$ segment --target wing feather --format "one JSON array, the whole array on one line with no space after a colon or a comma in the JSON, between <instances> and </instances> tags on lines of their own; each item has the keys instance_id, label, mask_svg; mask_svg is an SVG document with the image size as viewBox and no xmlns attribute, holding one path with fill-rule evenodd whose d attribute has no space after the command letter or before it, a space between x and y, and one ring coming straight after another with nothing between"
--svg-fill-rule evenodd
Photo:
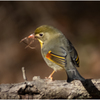
<instances>
[{"instance_id":1,"label":"wing feather","mask_svg":"<svg viewBox=\"0 0 100 100\"><path fill-rule=\"evenodd\" d=\"M46 58L55 63L62 67L65 67L66 61L65 60L65 56L58 55L54 53L51 51L49 51L46 56Z\"/></svg>"},{"instance_id":2,"label":"wing feather","mask_svg":"<svg viewBox=\"0 0 100 100\"><path fill-rule=\"evenodd\" d=\"M69 51L71 56L72 61L74 64L74 66L75 64L78 68L80 63L79 62L79 57L77 52L70 41L68 40L70 48L69 47Z\"/></svg>"}]
</instances>

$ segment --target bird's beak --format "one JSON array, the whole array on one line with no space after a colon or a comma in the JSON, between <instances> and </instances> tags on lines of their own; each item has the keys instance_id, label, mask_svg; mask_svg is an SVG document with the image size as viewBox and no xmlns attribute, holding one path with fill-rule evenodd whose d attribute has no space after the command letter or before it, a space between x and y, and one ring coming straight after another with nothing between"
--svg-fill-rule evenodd
<instances>
[{"instance_id":1,"label":"bird's beak","mask_svg":"<svg viewBox=\"0 0 100 100\"><path fill-rule=\"evenodd\" d=\"M30 35L29 34L28 38L35 39L35 37L34 33Z\"/></svg>"}]
</instances>

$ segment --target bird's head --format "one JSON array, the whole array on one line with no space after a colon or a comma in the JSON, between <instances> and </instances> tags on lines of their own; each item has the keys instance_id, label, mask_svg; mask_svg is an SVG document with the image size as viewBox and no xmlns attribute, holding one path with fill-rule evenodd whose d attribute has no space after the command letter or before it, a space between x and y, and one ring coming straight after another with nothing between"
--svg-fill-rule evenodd
<instances>
[{"instance_id":1,"label":"bird's head","mask_svg":"<svg viewBox=\"0 0 100 100\"><path fill-rule=\"evenodd\" d=\"M36 39L40 42L40 45L41 45L41 49L44 43L47 43L47 42L52 41L52 40L56 42L58 36L59 37L59 35L61 35L63 33L59 31L59 30L51 26L48 25L43 25L39 27L36 29L33 34L29 35L29 36L22 39L20 42L21 42L23 41L25 43L24 40L27 40L28 41L30 38L32 41L26 46L26 49L27 47L33 48L30 46L32 43ZM27 43L26 43L27 44ZM34 48L33 49L34 49Z\"/></svg>"},{"instance_id":2,"label":"bird's head","mask_svg":"<svg viewBox=\"0 0 100 100\"><path fill-rule=\"evenodd\" d=\"M43 25L39 27L34 31L35 32L27 37L30 38L36 39L34 38L38 39L41 45L42 48L43 43L48 42L48 41L53 39L53 37L58 36L56 35L60 34L59 30L58 30L55 28L51 26L47 25Z\"/></svg>"}]
</instances>

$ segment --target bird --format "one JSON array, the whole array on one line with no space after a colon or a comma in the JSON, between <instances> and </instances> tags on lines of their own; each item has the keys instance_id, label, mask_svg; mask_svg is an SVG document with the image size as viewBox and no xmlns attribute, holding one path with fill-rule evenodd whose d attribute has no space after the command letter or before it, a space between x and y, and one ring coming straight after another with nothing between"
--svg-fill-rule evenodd
<instances>
[{"instance_id":1,"label":"bird","mask_svg":"<svg viewBox=\"0 0 100 100\"><path fill-rule=\"evenodd\" d=\"M41 49L41 53L44 60L47 64L47 65L53 69L53 71L49 76L48 78L52 80L54 78L52 77L54 73L61 70L65 70L65 71L67 75L67 82L72 82L70 81L77 80L83 81L86 79L82 77L79 73L76 67L79 67L80 65L79 58L78 54L76 50L70 41L65 36L61 31L54 27L49 25L42 25L37 28L36 29L32 34L28 36L28 38L32 38L33 40L37 39L40 43Z\"/></svg>"}]
</instances>

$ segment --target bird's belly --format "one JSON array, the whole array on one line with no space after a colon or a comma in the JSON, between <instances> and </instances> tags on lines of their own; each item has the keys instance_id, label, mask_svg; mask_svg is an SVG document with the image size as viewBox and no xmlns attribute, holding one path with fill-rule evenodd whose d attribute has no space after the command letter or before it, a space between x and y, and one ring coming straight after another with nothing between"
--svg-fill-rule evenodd
<instances>
[{"instance_id":1,"label":"bird's belly","mask_svg":"<svg viewBox=\"0 0 100 100\"><path fill-rule=\"evenodd\" d=\"M48 66L55 70L55 71L62 70L63 70L63 68L55 63L47 59L45 59L46 62Z\"/></svg>"}]
</instances>

